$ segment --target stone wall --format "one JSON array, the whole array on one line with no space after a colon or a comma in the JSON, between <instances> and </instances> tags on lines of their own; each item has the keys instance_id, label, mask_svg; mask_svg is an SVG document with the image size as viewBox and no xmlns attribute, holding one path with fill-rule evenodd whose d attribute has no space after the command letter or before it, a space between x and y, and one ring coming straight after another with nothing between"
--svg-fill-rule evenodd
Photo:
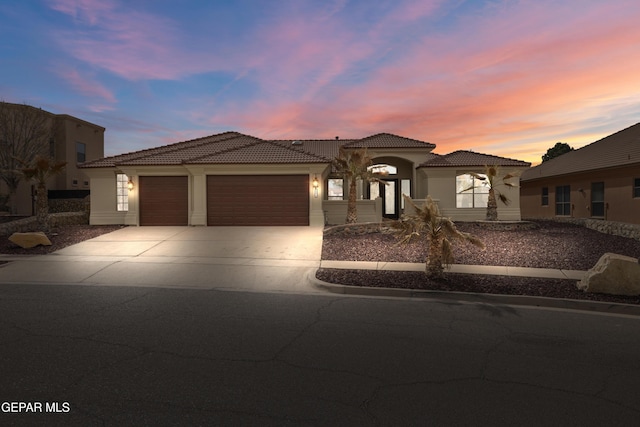
<instances>
[{"instance_id":1,"label":"stone wall","mask_svg":"<svg viewBox=\"0 0 640 427\"><path fill-rule=\"evenodd\" d=\"M389 228L385 226L380 222L367 222L365 223L345 224L327 227L323 231L324 235L342 234L349 235L360 235L374 233L378 233Z\"/></svg>"},{"instance_id":2,"label":"stone wall","mask_svg":"<svg viewBox=\"0 0 640 427\"><path fill-rule=\"evenodd\" d=\"M81 212L88 211L90 203L88 200L82 199L48 199L49 213L70 212Z\"/></svg>"},{"instance_id":3,"label":"stone wall","mask_svg":"<svg viewBox=\"0 0 640 427\"><path fill-rule=\"evenodd\" d=\"M578 225L604 233L614 235L640 240L640 225L620 222L600 220L579 218L554 218L553 221L564 222Z\"/></svg>"},{"instance_id":4,"label":"stone wall","mask_svg":"<svg viewBox=\"0 0 640 427\"><path fill-rule=\"evenodd\" d=\"M482 228L491 230L504 231L525 230L536 229L540 227L536 222L524 221L504 221L500 220L496 221L479 220L472 222Z\"/></svg>"},{"instance_id":5,"label":"stone wall","mask_svg":"<svg viewBox=\"0 0 640 427\"><path fill-rule=\"evenodd\" d=\"M65 212L50 214L50 227L59 227L69 225L73 225L88 224L88 212ZM0 235L6 236L18 232L24 232L39 231L36 217L34 216L13 221L1 224L0 225Z\"/></svg>"}]
</instances>

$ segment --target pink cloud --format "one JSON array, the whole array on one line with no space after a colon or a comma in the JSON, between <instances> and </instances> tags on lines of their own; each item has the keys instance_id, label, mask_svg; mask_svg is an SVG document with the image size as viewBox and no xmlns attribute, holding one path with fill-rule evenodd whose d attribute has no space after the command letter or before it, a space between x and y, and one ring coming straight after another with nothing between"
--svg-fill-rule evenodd
<instances>
[{"instance_id":1,"label":"pink cloud","mask_svg":"<svg viewBox=\"0 0 640 427\"><path fill-rule=\"evenodd\" d=\"M115 5L113 1L107 0L48 0L49 8L68 15L78 20L85 21L92 25L95 25L101 15L114 9Z\"/></svg>"},{"instance_id":2,"label":"pink cloud","mask_svg":"<svg viewBox=\"0 0 640 427\"><path fill-rule=\"evenodd\" d=\"M193 103L199 108L181 113L200 124L227 125L257 136L276 138L357 137L385 131L434 142L441 153L462 149L472 149L532 161L539 159L541 146L555 143L571 129L588 126L620 108L617 98L637 95L640 88L640 32L637 2L582 1L579 11L573 2L536 1L496 2L465 15L450 2L413 0L395 3L390 13L369 24L354 25L345 11L354 5L343 0L326 4L291 2L284 6L278 1L277 11L246 30L246 39L229 41L229 47L203 43L190 44L178 22L139 10L124 9L123 3L88 0L50 0L50 7L83 23L82 31L59 33L60 45L68 47L71 55L93 67L103 69L130 80L159 79L180 79L198 73L222 70L237 78L205 101ZM233 99L234 88L247 82L256 87L253 99ZM445 15L449 26L437 31L411 31ZM75 87L109 102L107 92L77 82ZM216 101L225 94L224 106Z\"/></svg>"},{"instance_id":3,"label":"pink cloud","mask_svg":"<svg viewBox=\"0 0 640 427\"><path fill-rule=\"evenodd\" d=\"M113 109L117 101L115 95L106 87L94 79L86 75L81 74L78 70L64 66L60 66L54 71L78 92L91 99L98 99L98 103L93 103L90 107L91 111L98 112Z\"/></svg>"},{"instance_id":4,"label":"pink cloud","mask_svg":"<svg viewBox=\"0 0 640 427\"><path fill-rule=\"evenodd\" d=\"M144 79L173 79L202 70L198 61L190 61L181 51L177 44L179 36L175 23L168 19L155 15L125 8L115 1L103 2L99 0L56 0L49 3L53 9L79 19L84 25L82 30L63 31L55 35L60 45L74 57L95 67L101 68L127 79L135 80Z\"/></svg>"},{"instance_id":5,"label":"pink cloud","mask_svg":"<svg viewBox=\"0 0 640 427\"><path fill-rule=\"evenodd\" d=\"M226 121L276 137L301 137L339 134L345 137L366 135L380 131L391 131L437 143L439 153L470 148L515 157L538 162L542 145L554 143L571 128L590 125L605 116L612 97L637 93L640 88L640 51L640 29L635 21L637 14L606 4L591 5L578 15L573 7L558 7L549 19L549 4L523 2L479 19L462 19L463 26L445 37L434 39L427 38L407 49L402 56L374 71L373 77L357 85L331 85L331 78L319 82L314 93L325 92L321 99L310 95L310 102L275 97L245 106L242 111L227 111L214 117L215 122ZM317 57L316 45L306 43L292 56L295 60ZM352 65L347 54L336 66L335 77L349 71ZM295 71L285 75L294 81L299 78ZM373 53L369 51L357 60L365 59ZM295 32L285 36L295 38ZM320 43L320 47L333 45Z\"/></svg>"}]
</instances>

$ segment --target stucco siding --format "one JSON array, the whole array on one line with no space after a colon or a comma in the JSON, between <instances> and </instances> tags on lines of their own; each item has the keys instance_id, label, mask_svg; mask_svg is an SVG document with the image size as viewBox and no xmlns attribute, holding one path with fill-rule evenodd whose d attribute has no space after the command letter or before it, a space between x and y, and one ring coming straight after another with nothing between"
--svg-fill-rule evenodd
<instances>
[{"instance_id":1,"label":"stucco siding","mask_svg":"<svg viewBox=\"0 0 640 427\"><path fill-rule=\"evenodd\" d=\"M279 175L286 174L295 175L304 174L309 176L309 225L314 226L324 226L324 214L322 205L323 191L322 180L327 173L328 165L317 164L311 165L252 165L215 165L193 166L146 166L111 168L101 168L85 169L90 178L91 188L91 205L90 224L104 224L139 225L139 181L141 176L188 176L188 219L189 225L207 225L206 196L206 175L254 175L258 181L261 175ZM128 193L129 203L129 209L125 212L117 212L116 197L116 173L125 173L134 183L134 189ZM316 176L320 184L317 197L313 191L312 182ZM274 195L274 203L278 202Z\"/></svg>"},{"instance_id":2,"label":"stucco siding","mask_svg":"<svg viewBox=\"0 0 640 427\"><path fill-rule=\"evenodd\" d=\"M486 216L486 208L456 208L456 176L470 172L483 173L483 168L472 168L462 169L444 168L423 168L419 175L420 191L415 198L419 199L419 203L429 195L432 199L437 200L438 206L442 214L456 221L466 221L483 220ZM516 187L508 187L501 183L501 177L508 173L523 169L505 167L497 181L499 184L495 187L509 198L510 202L507 206L498 200L498 219L512 221L521 219L519 178L513 178L509 180Z\"/></svg>"},{"instance_id":3,"label":"stucco siding","mask_svg":"<svg viewBox=\"0 0 640 427\"><path fill-rule=\"evenodd\" d=\"M633 198L633 186L634 178L640 178L640 165L620 168L579 173L527 181L521 184L521 209L523 218L552 218L556 216L556 187L570 185L571 218L594 218L591 211L592 191L592 183L599 182L604 182L604 191L605 213L604 217L599 216L595 218L628 223L640 224L640 198ZM543 187L548 187L549 206L542 206L541 197Z\"/></svg>"}]
</instances>

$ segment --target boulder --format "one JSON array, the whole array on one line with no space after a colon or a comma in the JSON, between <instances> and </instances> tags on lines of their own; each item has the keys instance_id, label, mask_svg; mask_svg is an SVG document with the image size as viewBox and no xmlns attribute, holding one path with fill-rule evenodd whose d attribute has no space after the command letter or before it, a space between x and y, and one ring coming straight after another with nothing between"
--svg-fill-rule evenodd
<instances>
[{"instance_id":1,"label":"boulder","mask_svg":"<svg viewBox=\"0 0 640 427\"><path fill-rule=\"evenodd\" d=\"M42 232L28 232L26 233L13 233L9 238L10 241L14 243L23 248L32 248L39 245L43 245L48 246L52 244L46 235Z\"/></svg>"},{"instance_id":2,"label":"boulder","mask_svg":"<svg viewBox=\"0 0 640 427\"><path fill-rule=\"evenodd\" d=\"M582 280L577 283L577 287L587 292L635 296L640 295L640 265L638 259L612 253L605 253L598 261L594 267L587 271Z\"/></svg>"}]
</instances>

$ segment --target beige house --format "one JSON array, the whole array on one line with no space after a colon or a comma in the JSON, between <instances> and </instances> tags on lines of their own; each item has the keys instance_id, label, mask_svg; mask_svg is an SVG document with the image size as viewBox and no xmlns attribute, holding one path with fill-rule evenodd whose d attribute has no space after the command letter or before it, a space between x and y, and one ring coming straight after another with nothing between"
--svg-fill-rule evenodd
<instances>
[{"instance_id":1,"label":"beige house","mask_svg":"<svg viewBox=\"0 0 640 427\"><path fill-rule=\"evenodd\" d=\"M569 152L536 166L523 174L521 180L521 210L524 218L542 218L565 217L598 219L636 224L640 224L640 123L576 150Z\"/></svg>"},{"instance_id":2,"label":"beige house","mask_svg":"<svg viewBox=\"0 0 640 427\"><path fill-rule=\"evenodd\" d=\"M105 128L100 126L66 114L55 114L38 109L41 112L49 116L52 129L52 137L42 148L42 153L58 161L68 162L63 173L51 179L48 185L48 190L82 190L77 194L89 194L89 177L82 170L78 168L76 164L104 157L104 136ZM35 191L32 183L24 180L19 184L16 196L17 215L32 215L34 211L34 198ZM8 194L8 189L5 183L0 180L0 194ZM13 105L17 108L24 108L24 105L16 104L7 104ZM27 106L27 108L36 108Z\"/></svg>"},{"instance_id":3,"label":"beige house","mask_svg":"<svg viewBox=\"0 0 640 427\"><path fill-rule=\"evenodd\" d=\"M404 210L403 193L415 199L424 199L429 194L438 201L446 214L458 220L484 219L487 191L481 188L469 189L469 171L481 172L485 164L498 164L507 167L504 172L528 168L529 163L471 152L458 152L443 156L431 153L435 144L385 133L373 135L362 139L300 140L265 140L235 132L226 132L220 134L146 150L109 157L82 164L81 169L91 178L91 224L164 225L313 225L336 224L345 222L349 185L332 170L331 164L341 146L349 149L366 148L374 160L373 169L385 172L385 184L357 183L359 221L366 222L398 217ZM505 219L519 219L519 195L516 188L511 196L514 204L499 211Z\"/></svg>"}]
</instances>

